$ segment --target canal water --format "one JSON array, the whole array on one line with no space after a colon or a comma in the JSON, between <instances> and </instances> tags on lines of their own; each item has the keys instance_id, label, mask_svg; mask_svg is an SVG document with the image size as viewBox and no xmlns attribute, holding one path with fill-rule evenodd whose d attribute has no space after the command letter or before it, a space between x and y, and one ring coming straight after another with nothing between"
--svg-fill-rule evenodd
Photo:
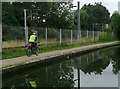
<instances>
[{"instance_id":1,"label":"canal water","mask_svg":"<svg viewBox=\"0 0 120 89\"><path fill-rule=\"evenodd\" d=\"M26 69L16 71L16 72L11 73L3 75L3 87L8 87L12 89L16 89L16 87L72 87L70 88L77 87L120 87L120 71L119 73L120 67L120 47L118 46L116 47L112 47L85 54L80 56L81 55L79 55L72 57L67 56L67 57L62 59L62 61L56 62L54 64L54 62L47 65L38 65L34 67ZM31 82L32 80L33 84L32 86ZM36 86L33 86L34 85Z\"/></svg>"}]
</instances>

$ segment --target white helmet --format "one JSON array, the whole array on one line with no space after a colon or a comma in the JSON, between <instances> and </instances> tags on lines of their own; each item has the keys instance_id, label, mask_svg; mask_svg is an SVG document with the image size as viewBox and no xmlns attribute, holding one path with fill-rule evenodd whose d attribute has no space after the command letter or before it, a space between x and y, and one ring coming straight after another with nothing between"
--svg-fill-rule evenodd
<instances>
[{"instance_id":1,"label":"white helmet","mask_svg":"<svg viewBox=\"0 0 120 89\"><path fill-rule=\"evenodd\" d=\"M33 35L36 35L36 33L33 33Z\"/></svg>"}]
</instances>

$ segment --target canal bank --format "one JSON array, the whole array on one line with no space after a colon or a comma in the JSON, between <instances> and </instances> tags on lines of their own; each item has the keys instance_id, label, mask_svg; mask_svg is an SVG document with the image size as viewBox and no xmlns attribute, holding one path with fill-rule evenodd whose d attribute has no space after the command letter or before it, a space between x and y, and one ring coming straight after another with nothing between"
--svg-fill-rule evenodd
<instances>
[{"instance_id":1,"label":"canal bank","mask_svg":"<svg viewBox=\"0 0 120 89\"><path fill-rule=\"evenodd\" d=\"M54 62L62 60L62 58L67 57L69 60L69 56L70 57L77 55L81 55L85 53L86 53L100 49L106 48L108 47L120 45L120 43L116 42L112 42L108 43L105 43L93 45L84 46L70 49L60 50L50 52L42 53L38 56L32 55L32 57L23 56L23 57L14 58L10 59L2 60L2 67L3 73L6 73L20 69L28 68L29 66L29 68L35 65L43 65L49 63L47 64L51 63L55 63Z\"/></svg>"}]
</instances>

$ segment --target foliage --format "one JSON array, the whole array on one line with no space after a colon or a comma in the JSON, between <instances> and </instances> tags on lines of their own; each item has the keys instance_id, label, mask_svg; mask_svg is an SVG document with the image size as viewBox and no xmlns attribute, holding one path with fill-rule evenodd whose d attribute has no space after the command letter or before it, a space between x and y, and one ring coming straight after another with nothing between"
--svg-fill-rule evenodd
<instances>
[{"instance_id":1,"label":"foliage","mask_svg":"<svg viewBox=\"0 0 120 89\"><path fill-rule=\"evenodd\" d=\"M114 32L115 32L116 37L120 40L120 14L117 13L119 12L115 12L111 17L111 27L112 27Z\"/></svg>"},{"instance_id":2,"label":"foliage","mask_svg":"<svg viewBox=\"0 0 120 89\"><path fill-rule=\"evenodd\" d=\"M66 29L77 29L77 11L73 11L73 14L72 11L73 5L70 1L69 3L65 2L48 2L50 3L44 2L35 3L31 2L24 2L22 3L18 2L14 2L11 4L7 2L3 2L3 11L2 15L3 21L3 25L16 26L20 26L24 27L24 9L28 10L27 11L27 24L28 28L34 27L43 28L48 27L46 28L50 28L61 29L59 28ZM107 9L100 3L95 3L94 5L88 4L89 5L84 5L80 11L80 18L81 30L93 30L93 24L97 23L97 26L94 27L94 30L98 30L100 29L107 23L109 23L109 13ZM9 28L9 27L6 29L3 28L3 40L6 41L8 40L23 39L24 35L24 33L20 33L25 31L13 28ZM54 33L49 34L49 37L54 36L51 34L57 33L59 32L54 30L49 31ZM29 29L29 34L30 36L31 32ZM42 21L45 20L45 22ZM14 33L9 33L12 32ZM42 34L41 36L43 37ZM99 29L98 28L99 25ZM57 35L56 37L58 37Z\"/></svg>"},{"instance_id":3,"label":"foliage","mask_svg":"<svg viewBox=\"0 0 120 89\"><path fill-rule=\"evenodd\" d=\"M73 5L72 4L71 2L63 2L65 3L61 2L60 3L56 2L38 2L40 3L26 2L22 3L18 2L13 2L12 4L4 2L3 5L3 13L2 15L3 19L3 23L7 25L17 26L15 25L19 24L20 26L24 26L24 9L28 10L27 11L27 26L30 27L42 27L59 28L69 28L71 23L70 9L71 9ZM43 20L44 18L45 22L44 24ZM15 22L12 22L13 21Z\"/></svg>"},{"instance_id":4,"label":"foliage","mask_svg":"<svg viewBox=\"0 0 120 89\"><path fill-rule=\"evenodd\" d=\"M108 31L113 32L113 30L111 26L107 27L109 28L104 28L104 31Z\"/></svg>"},{"instance_id":5,"label":"foliage","mask_svg":"<svg viewBox=\"0 0 120 89\"><path fill-rule=\"evenodd\" d=\"M120 70L120 54L119 56L120 51L120 47L119 47L117 48L116 48L114 52L114 56L112 56L112 62L111 62L113 65L113 70L114 74L118 74L118 73Z\"/></svg>"},{"instance_id":6,"label":"foliage","mask_svg":"<svg viewBox=\"0 0 120 89\"><path fill-rule=\"evenodd\" d=\"M103 25L104 26L106 24L110 23L110 14L106 7L103 6L102 3L96 3L93 5L89 4L87 5L85 4L82 8L84 11L85 9L89 17L88 18L87 22L86 22L88 26L87 27L88 30L92 30L93 28L93 24L96 25L97 25L94 30L99 30L97 28L99 27L101 30ZM85 28L85 27L86 26L82 27Z\"/></svg>"},{"instance_id":7,"label":"foliage","mask_svg":"<svg viewBox=\"0 0 120 89\"><path fill-rule=\"evenodd\" d=\"M110 41L114 40L114 37L111 36L110 32L106 32L104 33L100 33L99 39L101 39L99 40L104 42L105 41Z\"/></svg>"},{"instance_id":8,"label":"foliage","mask_svg":"<svg viewBox=\"0 0 120 89\"><path fill-rule=\"evenodd\" d=\"M9 26L5 26L4 24L3 29L3 40L2 38L3 41L16 40L24 40L25 36L24 35L24 29L25 28L21 27L16 26L18 27ZM9 30L8 31L8 29L9 29Z\"/></svg>"},{"instance_id":9,"label":"foliage","mask_svg":"<svg viewBox=\"0 0 120 89\"><path fill-rule=\"evenodd\" d=\"M8 25L16 26L20 25L19 20L20 19L16 18L16 13L14 13L13 9L14 9L10 3L9 2L5 2L5 4L3 1L2 6L2 24L5 25L3 24ZM3 31L4 31L4 30L3 29Z\"/></svg>"},{"instance_id":10,"label":"foliage","mask_svg":"<svg viewBox=\"0 0 120 89\"><path fill-rule=\"evenodd\" d=\"M80 20L81 30L89 30L87 29L89 24L88 25L88 20L89 16L87 12L85 11L87 10L81 9L80 12ZM76 25L76 27L73 28L76 29L78 28L75 28L77 27L78 19L77 21L78 17L78 14L77 16L78 12L76 11L74 11L75 16L74 21L75 26Z\"/></svg>"},{"instance_id":11,"label":"foliage","mask_svg":"<svg viewBox=\"0 0 120 89\"><path fill-rule=\"evenodd\" d=\"M71 28L72 20L71 14L70 11L73 6L71 2L59 2L61 3L55 2L48 2L50 3L44 2L35 3L31 2L24 2L22 3L18 2L14 2L11 4L8 2L3 2L2 6L3 10L2 16L3 22L2 24L5 25L11 26L10 28L8 27L7 29L3 27L3 41L19 39L23 39L23 33L24 31L20 29L17 29L17 27L24 27L24 9L28 10L27 11L26 14L27 16L26 21L27 19L27 24L28 28L32 27L45 28L45 27L50 28L56 28L69 29ZM45 22L42 21L45 20ZM30 33L32 32L30 31L29 31ZM52 34L49 35L52 36ZM56 32L55 30L54 32ZM16 27L13 27L14 26Z\"/></svg>"}]
</instances>

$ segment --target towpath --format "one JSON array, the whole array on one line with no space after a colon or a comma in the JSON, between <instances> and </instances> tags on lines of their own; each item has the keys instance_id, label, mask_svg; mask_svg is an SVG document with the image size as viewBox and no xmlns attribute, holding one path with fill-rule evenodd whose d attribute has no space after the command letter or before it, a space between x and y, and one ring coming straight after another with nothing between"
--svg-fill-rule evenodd
<instances>
[{"instance_id":1,"label":"towpath","mask_svg":"<svg viewBox=\"0 0 120 89\"><path fill-rule=\"evenodd\" d=\"M83 46L74 48L61 50L54 51L42 53L41 52L38 56L34 55L33 55L30 57L25 56L14 58L9 59L1 60L2 64L2 67L5 67L11 66L15 65L13 66L20 64L33 60L35 60L39 59L53 56L58 55L60 55L72 52L80 51L85 49L89 49L97 47L105 46L117 43L115 42L111 42L109 43L104 43L93 45Z\"/></svg>"}]
</instances>

